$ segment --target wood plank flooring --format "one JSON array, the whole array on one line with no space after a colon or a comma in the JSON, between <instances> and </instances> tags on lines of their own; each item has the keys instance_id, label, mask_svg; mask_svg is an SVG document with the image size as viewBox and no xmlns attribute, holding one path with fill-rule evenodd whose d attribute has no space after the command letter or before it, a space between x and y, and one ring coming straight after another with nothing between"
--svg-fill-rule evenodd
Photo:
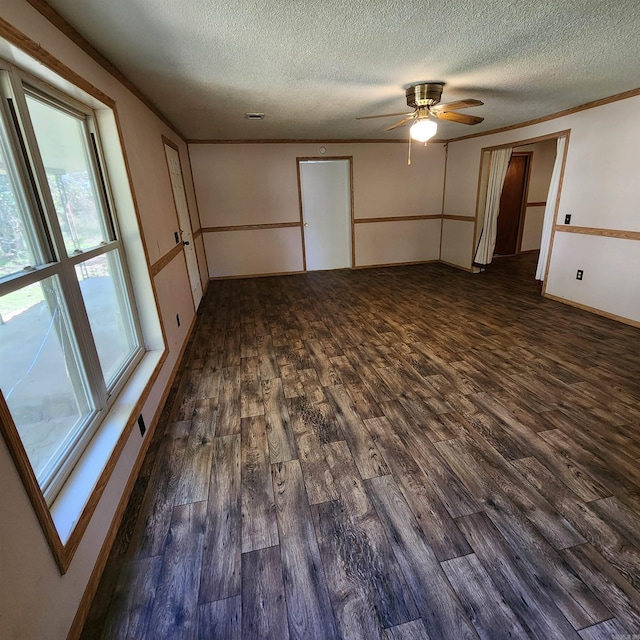
<instances>
[{"instance_id":1,"label":"wood plank flooring","mask_svg":"<svg viewBox=\"0 0 640 640\"><path fill-rule=\"evenodd\" d=\"M592 640L640 637L640 591L640 330L541 298L533 277L536 256L499 259L486 273L473 276L439 264L211 282L189 346L138 479L83 632L83 639L245 639L446 640L519 638Z\"/></svg>"}]
</instances>

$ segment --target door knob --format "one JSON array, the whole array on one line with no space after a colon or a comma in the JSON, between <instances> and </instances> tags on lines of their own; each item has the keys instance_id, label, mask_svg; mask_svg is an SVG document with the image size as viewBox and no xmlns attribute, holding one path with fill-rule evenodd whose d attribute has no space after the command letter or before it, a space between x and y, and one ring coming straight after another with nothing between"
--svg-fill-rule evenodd
<instances>
[{"instance_id":1,"label":"door knob","mask_svg":"<svg viewBox=\"0 0 640 640\"><path fill-rule=\"evenodd\" d=\"M188 245L190 244L189 241L183 241L183 245Z\"/></svg>"},{"instance_id":2,"label":"door knob","mask_svg":"<svg viewBox=\"0 0 640 640\"><path fill-rule=\"evenodd\" d=\"M307 227L308 225L308 223L304 223L304 227Z\"/></svg>"}]
</instances>

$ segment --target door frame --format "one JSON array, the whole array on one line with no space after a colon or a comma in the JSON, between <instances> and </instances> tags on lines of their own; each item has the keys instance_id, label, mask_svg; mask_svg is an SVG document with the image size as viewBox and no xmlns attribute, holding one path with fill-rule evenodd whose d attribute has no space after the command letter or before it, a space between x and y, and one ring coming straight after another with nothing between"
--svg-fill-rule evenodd
<instances>
[{"instance_id":1,"label":"door frame","mask_svg":"<svg viewBox=\"0 0 640 640\"><path fill-rule=\"evenodd\" d=\"M204 295L204 290L200 273L200 266L195 241L191 216L191 211L188 202L181 157L179 147L172 141L162 135L161 137L163 144L163 153L168 172L169 180L180 236L181 252L184 259L188 277L190 280L188 261L184 244L182 237L182 226L175 195L171 181L171 170L165 147L168 146L177 153L180 172L187 211L188 221L193 253L194 254L198 278L200 282L201 296L199 303ZM194 300L192 290L192 301L196 312L198 308ZM191 280L190 282L190 290L191 288Z\"/></svg>"},{"instance_id":2,"label":"door frame","mask_svg":"<svg viewBox=\"0 0 640 640\"><path fill-rule=\"evenodd\" d=\"M296 157L297 184L298 190L299 212L299 223L301 234L301 238L303 262L303 272L307 271L303 210L300 163L308 161L322 161L345 160L349 160L349 178L350 200L350 223L351 263L349 268L353 269L356 263L355 256L354 217L354 198L353 175L353 156L305 156L303 157Z\"/></svg>"}]
</instances>

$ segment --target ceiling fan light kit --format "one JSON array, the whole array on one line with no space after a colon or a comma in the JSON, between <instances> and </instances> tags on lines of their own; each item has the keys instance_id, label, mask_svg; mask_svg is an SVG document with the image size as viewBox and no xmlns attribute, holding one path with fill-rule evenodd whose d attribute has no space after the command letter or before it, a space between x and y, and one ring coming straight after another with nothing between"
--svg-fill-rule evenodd
<instances>
[{"instance_id":1,"label":"ceiling fan light kit","mask_svg":"<svg viewBox=\"0 0 640 640\"><path fill-rule=\"evenodd\" d=\"M437 123L427 118L419 118L410 128L410 132L411 138L419 142L425 142L434 136L437 131Z\"/></svg>"}]
</instances>

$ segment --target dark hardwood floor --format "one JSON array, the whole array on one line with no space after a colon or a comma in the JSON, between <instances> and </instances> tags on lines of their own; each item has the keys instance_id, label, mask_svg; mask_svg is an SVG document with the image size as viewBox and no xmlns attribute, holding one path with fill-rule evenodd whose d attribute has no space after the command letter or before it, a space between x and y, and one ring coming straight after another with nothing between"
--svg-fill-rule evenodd
<instances>
[{"instance_id":1,"label":"dark hardwood floor","mask_svg":"<svg viewBox=\"0 0 640 640\"><path fill-rule=\"evenodd\" d=\"M535 638L542 640L640 638L640 627L640 330L541 298L533 277L535 256L499 259L486 273L473 276L440 264L211 282L180 371L138 479L85 627L83 638L305 639L412 640Z\"/></svg>"}]
</instances>

